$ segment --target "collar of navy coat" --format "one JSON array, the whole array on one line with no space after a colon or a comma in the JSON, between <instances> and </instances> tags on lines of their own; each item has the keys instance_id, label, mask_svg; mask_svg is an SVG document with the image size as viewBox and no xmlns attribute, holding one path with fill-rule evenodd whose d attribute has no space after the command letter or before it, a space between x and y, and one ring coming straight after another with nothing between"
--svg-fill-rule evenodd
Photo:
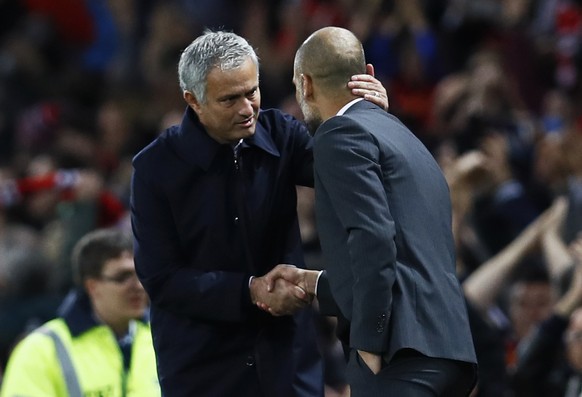
<instances>
[{"instance_id":1,"label":"collar of navy coat","mask_svg":"<svg viewBox=\"0 0 582 397\"><path fill-rule=\"evenodd\" d=\"M74 289L66 296L63 302L60 306L57 313L59 317L63 318L68 327L72 337L77 337L83 333L95 327L103 325L95 316L88 296L85 292L79 289ZM148 313L138 320L145 323L149 322Z\"/></svg>"},{"instance_id":2,"label":"collar of navy coat","mask_svg":"<svg viewBox=\"0 0 582 397\"><path fill-rule=\"evenodd\" d=\"M194 111L188 106L181 124L175 131L177 135L174 149L178 154L182 158L189 163L199 167L207 171L219 150L222 145L210 137L205 130ZM261 123L260 112L256 127L255 133L252 137L244 139L241 148L255 147L264 151L276 157L280 157L280 153L268 131Z\"/></svg>"}]
</instances>

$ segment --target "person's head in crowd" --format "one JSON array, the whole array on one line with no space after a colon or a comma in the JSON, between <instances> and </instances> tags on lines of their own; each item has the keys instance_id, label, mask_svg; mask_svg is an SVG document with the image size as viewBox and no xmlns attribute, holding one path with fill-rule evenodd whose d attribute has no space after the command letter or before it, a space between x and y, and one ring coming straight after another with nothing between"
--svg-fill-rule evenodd
<instances>
[{"instance_id":1,"label":"person's head in crowd","mask_svg":"<svg viewBox=\"0 0 582 397\"><path fill-rule=\"evenodd\" d=\"M571 128L575 122L575 114L572 101L568 96L565 91L557 89L552 89L545 94L543 98L540 120L542 130L546 134L560 134Z\"/></svg>"},{"instance_id":2,"label":"person's head in crowd","mask_svg":"<svg viewBox=\"0 0 582 397\"><path fill-rule=\"evenodd\" d=\"M582 135L579 130L574 127L562 131L548 132L538 140L534 149L533 170L533 176L536 181L546 186L557 194L564 193L570 177L582 177L582 157L580 154L582 151Z\"/></svg>"},{"instance_id":3,"label":"person's head in crowd","mask_svg":"<svg viewBox=\"0 0 582 397\"><path fill-rule=\"evenodd\" d=\"M523 262L518 270L518 273L512 281L508 291L508 311L514 335L519 340L526 336L538 324L550 315L555 299L555 294L548 274L543 265L532 259L528 259Z\"/></svg>"},{"instance_id":4,"label":"person's head in crowd","mask_svg":"<svg viewBox=\"0 0 582 397\"><path fill-rule=\"evenodd\" d=\"M26 220L35 227L41 229L50 221L55 217L57 206L61 199L61 195L59 191L55 189L42 189L26 196L23 202ZM56 159L50 154L42 154L32 158L28 164L25 177L41 177L55 172L57 168Z\"/></svg>"},{"instance_id":5,"label":"person's head in crowd","mask_svg":"<svg viewBox=\"0 0 582 397\"><path fill-rule=\"evenodd\" d=\"M179 80L184 99L197 115L210 137L220 143L235 143L254 134L260 106L259 75L259 64L257 55L251 45L243 38L233 33L222 31L215 32L207 30L190 44L182 53L178 66Z\"/></svg>"},{"instance_id":6,"label":"person's head in crowd","mask_svg":"<svg viewBox=\"0 0 582 397\"><path fill-rule=\"evenodd\" d=\"M129 321L144 316L148 302L146 294L136 275L133 254L133 243L130 235L116 229L99 229L89 233L80 239L73 250L72 256L75 284L86 292L89 297L96 315L120 335L126 332Z\"/></svg>"}]
</instances>

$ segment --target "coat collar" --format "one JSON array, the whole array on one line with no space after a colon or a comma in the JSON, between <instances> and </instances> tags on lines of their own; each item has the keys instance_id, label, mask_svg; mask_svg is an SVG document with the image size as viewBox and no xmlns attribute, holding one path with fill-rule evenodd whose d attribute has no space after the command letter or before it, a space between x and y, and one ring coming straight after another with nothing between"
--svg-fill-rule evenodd
<instances>
[{"instance_id":1,"label":"coat collar","mask_svg":"<svg viewBox=\"0 0 582 397\"><path fill-rule=\"evenodd\" d=\"M79 289L75 289L68 294L59 308L57 313L59 317L63 318L69 329L72 337L76 337L93 328L104 325L100 322L99 322L94 314L88 295L83 291ZM149 317L147 313L139 320L146 324L149 320Z\"/></svg>"},{"instance_id":2,"label":"coat collar","mask_svg":"<svg viewBox=\"0 0 582 397\"><path fill-rule=\"evenodd\" d=\"M194 111L189 107L187 107L180 125L177 129L171 130L170 134L175 134L176 136L172 141L175 146L174 148L181 158L193 165L198 166L205 170L208 170L213 160L221 148L226 145L217 142L208 135L205 130ZM276 157L280 157L280 153L269 133L261 122L260 114L256 127L255 134L251 137L243 140L242 149L253 147L260 149L269 154Z\"/></svg>"}]
</instances>

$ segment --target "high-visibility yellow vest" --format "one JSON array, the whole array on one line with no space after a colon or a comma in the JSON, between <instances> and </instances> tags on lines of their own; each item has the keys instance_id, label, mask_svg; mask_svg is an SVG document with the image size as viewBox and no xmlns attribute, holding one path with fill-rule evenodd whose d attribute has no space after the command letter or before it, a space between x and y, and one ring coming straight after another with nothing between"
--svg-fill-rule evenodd
<instances>
[{"instance_id":1,"label":"high-visibility yellow vest","mask_svg":"<svg viewBox=\"0 0 582 397\"><path fill-rule=\"evenodd\" d=\"M133 338L130 368L126 371L123 367L123 356L117 341L111 329L104 325L98 325L75 337L72 336L64 320L59 318L49 322L27 336L16 346L9 359L0 389L0 397L74 397L76 387L83 397L159 397L161 393L157 376L155 358L149 325L137 321ZM68 357L70 364L66 363Z\"/></svg>"}]
</instances>

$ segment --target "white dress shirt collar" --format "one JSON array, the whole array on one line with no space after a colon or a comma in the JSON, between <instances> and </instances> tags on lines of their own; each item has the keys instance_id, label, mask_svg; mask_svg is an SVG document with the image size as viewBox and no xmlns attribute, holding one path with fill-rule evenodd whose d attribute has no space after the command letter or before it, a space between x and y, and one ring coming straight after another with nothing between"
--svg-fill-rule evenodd
<instances>
[{"instance_id":1,"label":"white dress shirt collar","mask_svg":"<svg viewBox=\"0 0 582 397\"><path fill-rule=\"evenodd\" d=\"M365 98L357 98L349 102L345 105L338 111L337 116L343 115L351 106L360 101L364 99Z\"/></svg>"}]
</instances>

